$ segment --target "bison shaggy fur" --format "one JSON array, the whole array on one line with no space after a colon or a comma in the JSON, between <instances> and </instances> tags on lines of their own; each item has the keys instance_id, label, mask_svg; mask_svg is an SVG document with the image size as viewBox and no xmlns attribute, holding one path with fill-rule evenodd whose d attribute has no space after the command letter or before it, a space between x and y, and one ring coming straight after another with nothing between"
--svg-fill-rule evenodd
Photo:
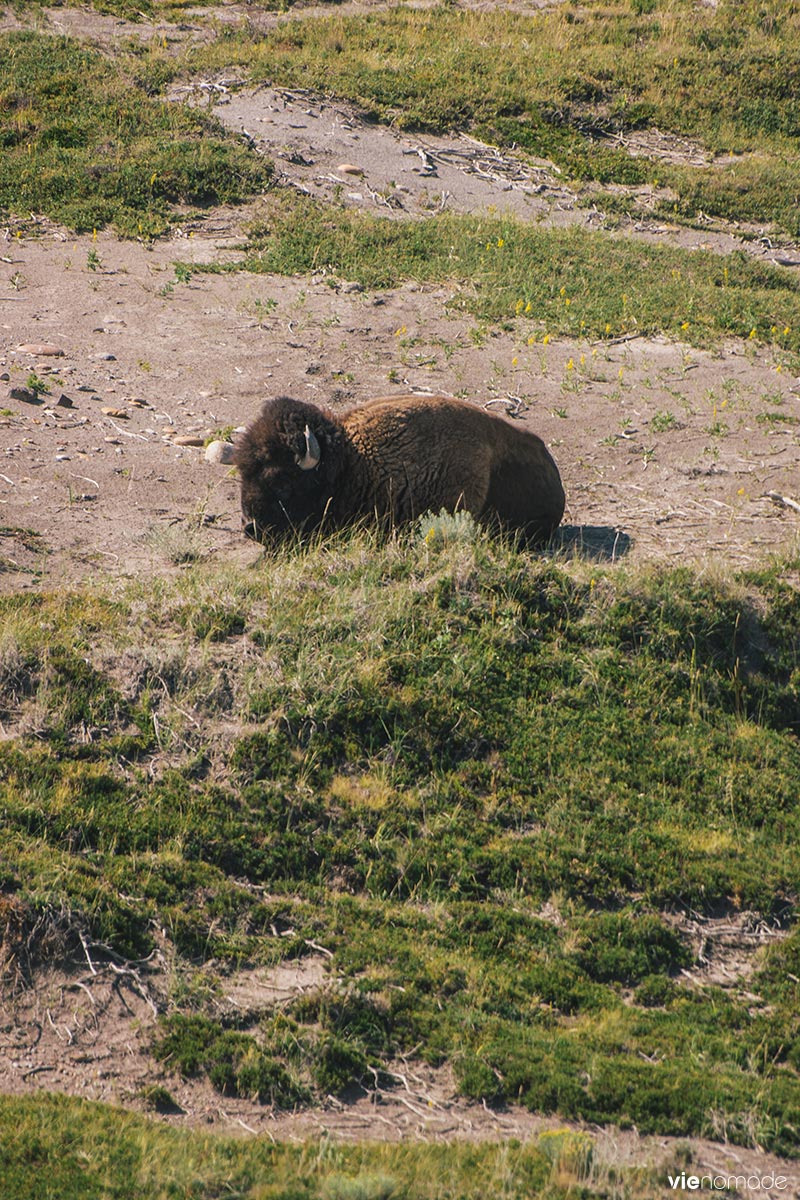
<instances>
[{"instance_id":1,"label":"bison shaggy fur","mask_svg":"<svg viewBox=\"0 0 800 1200\"><path fill-rule=\"evenodd\" d=\"M430 510L467 511L483 522L522 532L530 542L548 537L558 525L564 512L564 493L557 467L543 441L532 432L464 401L440 396L401 395L373 400L342 415L286 396L268 400L239 441L233 458L241 479L241 501L246 534L261 540L317 527L340 528L366 517L387 526L408 521Z\"/></svg>"}]
</instances>

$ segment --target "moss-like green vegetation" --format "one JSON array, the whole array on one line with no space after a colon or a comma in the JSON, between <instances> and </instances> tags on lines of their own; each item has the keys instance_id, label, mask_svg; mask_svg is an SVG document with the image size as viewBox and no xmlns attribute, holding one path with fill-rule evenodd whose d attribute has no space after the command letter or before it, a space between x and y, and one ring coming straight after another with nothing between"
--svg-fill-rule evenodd
<instances>
[{"instance_id":1,"label":"moss-like green vegetation","mask_svg":"<svg viewBox=\"0 0 800 1200\"><path fill-rule=\"evenodd\" d=\"M516 317L530 322L533 336L549 333L574 337L611 338L630 333L663 333L699 345L718 345L727 337L754 338L796 353L800 350L800 283L788 270L757 262L741 251L726 255L647 243L577 228L556 231L510 219L440 215L421 222L400 222L322 205L306 198L279 197L270 204L267 217L252 228L245 258L228 269L292 274L324 269L339 277L358 280L368 287L390 286L406 279L454 282L452 305L466 308L482 320L496 322Z\"/></svg>"},{"instance_id":2,"label":"moss-like green vegetation","mask_svg":"<svg viewBox=\"0 0 800 1200\"><path fill-rule=\"evenodd\" d=\"M380 545L365 534L268 556L256 572L210 576L194 568L175 584L132 585L118 596L26 597L1 601L4 719L36 730L0 747L0 809L6 833L2 873L9 941L36 959L35 920L57 913L62 941L81 933L130 957L148 953L158 926L187 965L213 958L219 971L327 950L332 977L342 980L264 1014L258 1027L239 1028L177 996L156 1040L155 1053L183 1074L206 1073L221 1091L292 1105L381 1076L398 1052L452 1064L464 1095L665 1133L714 1133L794 1154L800 1115L795 936L740 990L684 985L693 951L666 912L753 910L769 923L793 921L800 875L797 781L800 770L800 614L795 587L775 568L722 585L683 570L635 572L543 563L440 518L433 538L427 528ZM222 743L218 731L234 714L240 732Z\"/></svg>"},{"instance_id":3,"label":"moss-like green vegetation","mask_svg":"<svg viewBox=\"0 0 800 1200\"><path fill-rule=\"evenodd\" d=\"M151 237L165 231L178 205L202 206L239 201L267 187L271 172L269 164L252 153L204 112L151 97L160 77L146 58L141 64L134 56L125 69L73 40L30 33L0 34L3 75L0 84L0 207L19 214L43 213L80 231L112 224L126 236Z\"/></svg>"},{"instance_id":4,"label":"moss-like green vegetation","mask_svg":"<svg viewBox=\"0 0 800 1200\"><path fill-rule=\"evenodd\" d=\"M552 159L573 178L626 184L663 183L676 191L675 199L663 202L663 213L695 216L700 212L739 221L774 222L795 236L800 232L796 195L796 166L800 120L797 83L800 78L800 13L778 0L724 0L716 6L698 6L691 0L596 0L579 6L563 5L530 15L499 11L463 12L444 6L424 11L401 7L363 17L336 15L315 21L287 22L262 36L247 28L194 51L189 60L195 69L240 64L253 78L291 86L312 85L353 99L378 119L421 130L474 129L490 139ZM696 140L700 149L725 158L711 167L678 166L629 154L625 135L650 127Z\"/></svg>"}]
</instances>

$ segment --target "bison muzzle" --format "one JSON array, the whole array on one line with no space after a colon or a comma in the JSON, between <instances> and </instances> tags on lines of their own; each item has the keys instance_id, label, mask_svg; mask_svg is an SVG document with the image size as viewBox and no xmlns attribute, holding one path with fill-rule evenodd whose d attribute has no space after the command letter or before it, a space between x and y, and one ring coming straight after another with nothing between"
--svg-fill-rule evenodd
<instances>
[{"instance_id":1,"label":"bison muzzle","mask_svg":"<svg viewBox=\"0 0 800 1200\"><path fill-rule=\"evenodd\" d=\"M412 520L427 511L467 511L484 523L521 531L528 541L544 540L558 526L564 512L564 493L558 469L543 441L530 431L464 401L440 396L403 395L373 400L342 415L286 396L268 400L240 439L233 457L241 478L241 499L245 533L260 540L321 527L340 528L363 518L391 526Z\"/></svg>"}]
</instances>

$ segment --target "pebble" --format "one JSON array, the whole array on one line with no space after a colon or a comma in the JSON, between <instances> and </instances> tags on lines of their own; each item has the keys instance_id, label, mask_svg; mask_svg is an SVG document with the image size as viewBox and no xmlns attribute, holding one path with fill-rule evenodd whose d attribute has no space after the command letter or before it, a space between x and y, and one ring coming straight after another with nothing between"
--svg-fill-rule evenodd
<instances>
[{"instance_id":1,"label":"pebble","mask_svg":"<svg viewBox=\"0 0 800 1200\"><path fill-rule=\"evenodd\" d=\"M356 165L349 163L343 163L338 166L337 170L342 173L356 176L363 177L365 173L363 169Z\"/></svg>"},{"instance_id":2,"label":"pebble","mask_svg":"<svg viewBox=\"0 0 800 1200\"><path fill-rule=\"evenodd\" d=\"M102 414L113 418L122 419L128 419L129 415L125 410L109 406L104 406L100 409Z\"/></svg>"},{"instance_id":3,"label":"pebble","mask_svg":"<svg viewBox=\"0 0 800 1200\"><path fill-rule=\"evenodd\" d=\"M170 439L174 445L188 447L202 447L205 443L205 439L196 435L179 435Z\"/></svg>"},{"instance_id":4,"label":"pebble","mask_svg":"<svg viewBox=\"0 0 800 1200\"><path fill-rule=\"evenodd\" d=\"M71 409L75 407L73 400L67 395L62 393L56 402L56 406Z\"/></svg>"},{"instance_id":5,"label":"pebble","mask_svg":"<svg viewBox=\"0 0 800 1200\"><path fill-rule=\"evenodd\" d=\"M99 353L94 356L95 361L102 361L109 362L116 361L116 356L111 353Z\"/></svg>"},{"instance_id":6,"label":"pebble","mask_svg":"<svg viewBox=\"0 0 800 1200\"><path fill-rule=\"evenodd\" d=\"M217 440L210 443L207 447L205 453L205 460L212 463L229 464L233 461L234 447L231 442Z\"/></svg>"},{"instance_id":7,"label":"pebble","mask_svg":"<svg viewBox=\"0 0 800 1200\"><path fill-rule=\"evenodd\" d=\"M364 289L362 284L357 281L348 281L341 284L339 288L340 293L345 295L363 292Z\"/></svg>"},{"instance_id":8,"label":"pebble","mask_svg":"<svg viewBox=\"0 0 800 1200\"><path fill-rule=\"evenodd\" d=\"M23 343L16 348L18 352L25 353L37 356L63 356L65 352L62 348L50 343Z\"/></svg>"},{"instance_id":9,"label":"pebble","mask_svg":"<svg viewBox=\"0 0 800 1200\"><path fill-rule=\"evenodd\" d=\"M0 374L0 381L10 381L10 374L5 371Z\"/></svg>"}]
</instances>

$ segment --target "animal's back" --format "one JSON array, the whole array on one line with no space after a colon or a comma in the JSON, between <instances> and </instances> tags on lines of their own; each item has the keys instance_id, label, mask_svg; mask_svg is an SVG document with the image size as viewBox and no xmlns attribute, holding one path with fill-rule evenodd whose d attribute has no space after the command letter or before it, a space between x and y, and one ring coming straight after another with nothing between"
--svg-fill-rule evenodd
<instances>
[{"instance_id":1,"label":"animal's back","mask_svg":"<svg viewBox=\"0 0 800 1200\"><path fill-rule=\"evenodd\" d=\"M547 536L563 516L564 496L557 467L542 440L532 432L466 402L451 397L404 395L378 398L344 415L343 422L354 448L370 462L375 493L366 502L396 520L408 520L428 509L466 509L478 517L494 517L504 524L524 529L532 536Z\"/></svg>"}]
</instances>

